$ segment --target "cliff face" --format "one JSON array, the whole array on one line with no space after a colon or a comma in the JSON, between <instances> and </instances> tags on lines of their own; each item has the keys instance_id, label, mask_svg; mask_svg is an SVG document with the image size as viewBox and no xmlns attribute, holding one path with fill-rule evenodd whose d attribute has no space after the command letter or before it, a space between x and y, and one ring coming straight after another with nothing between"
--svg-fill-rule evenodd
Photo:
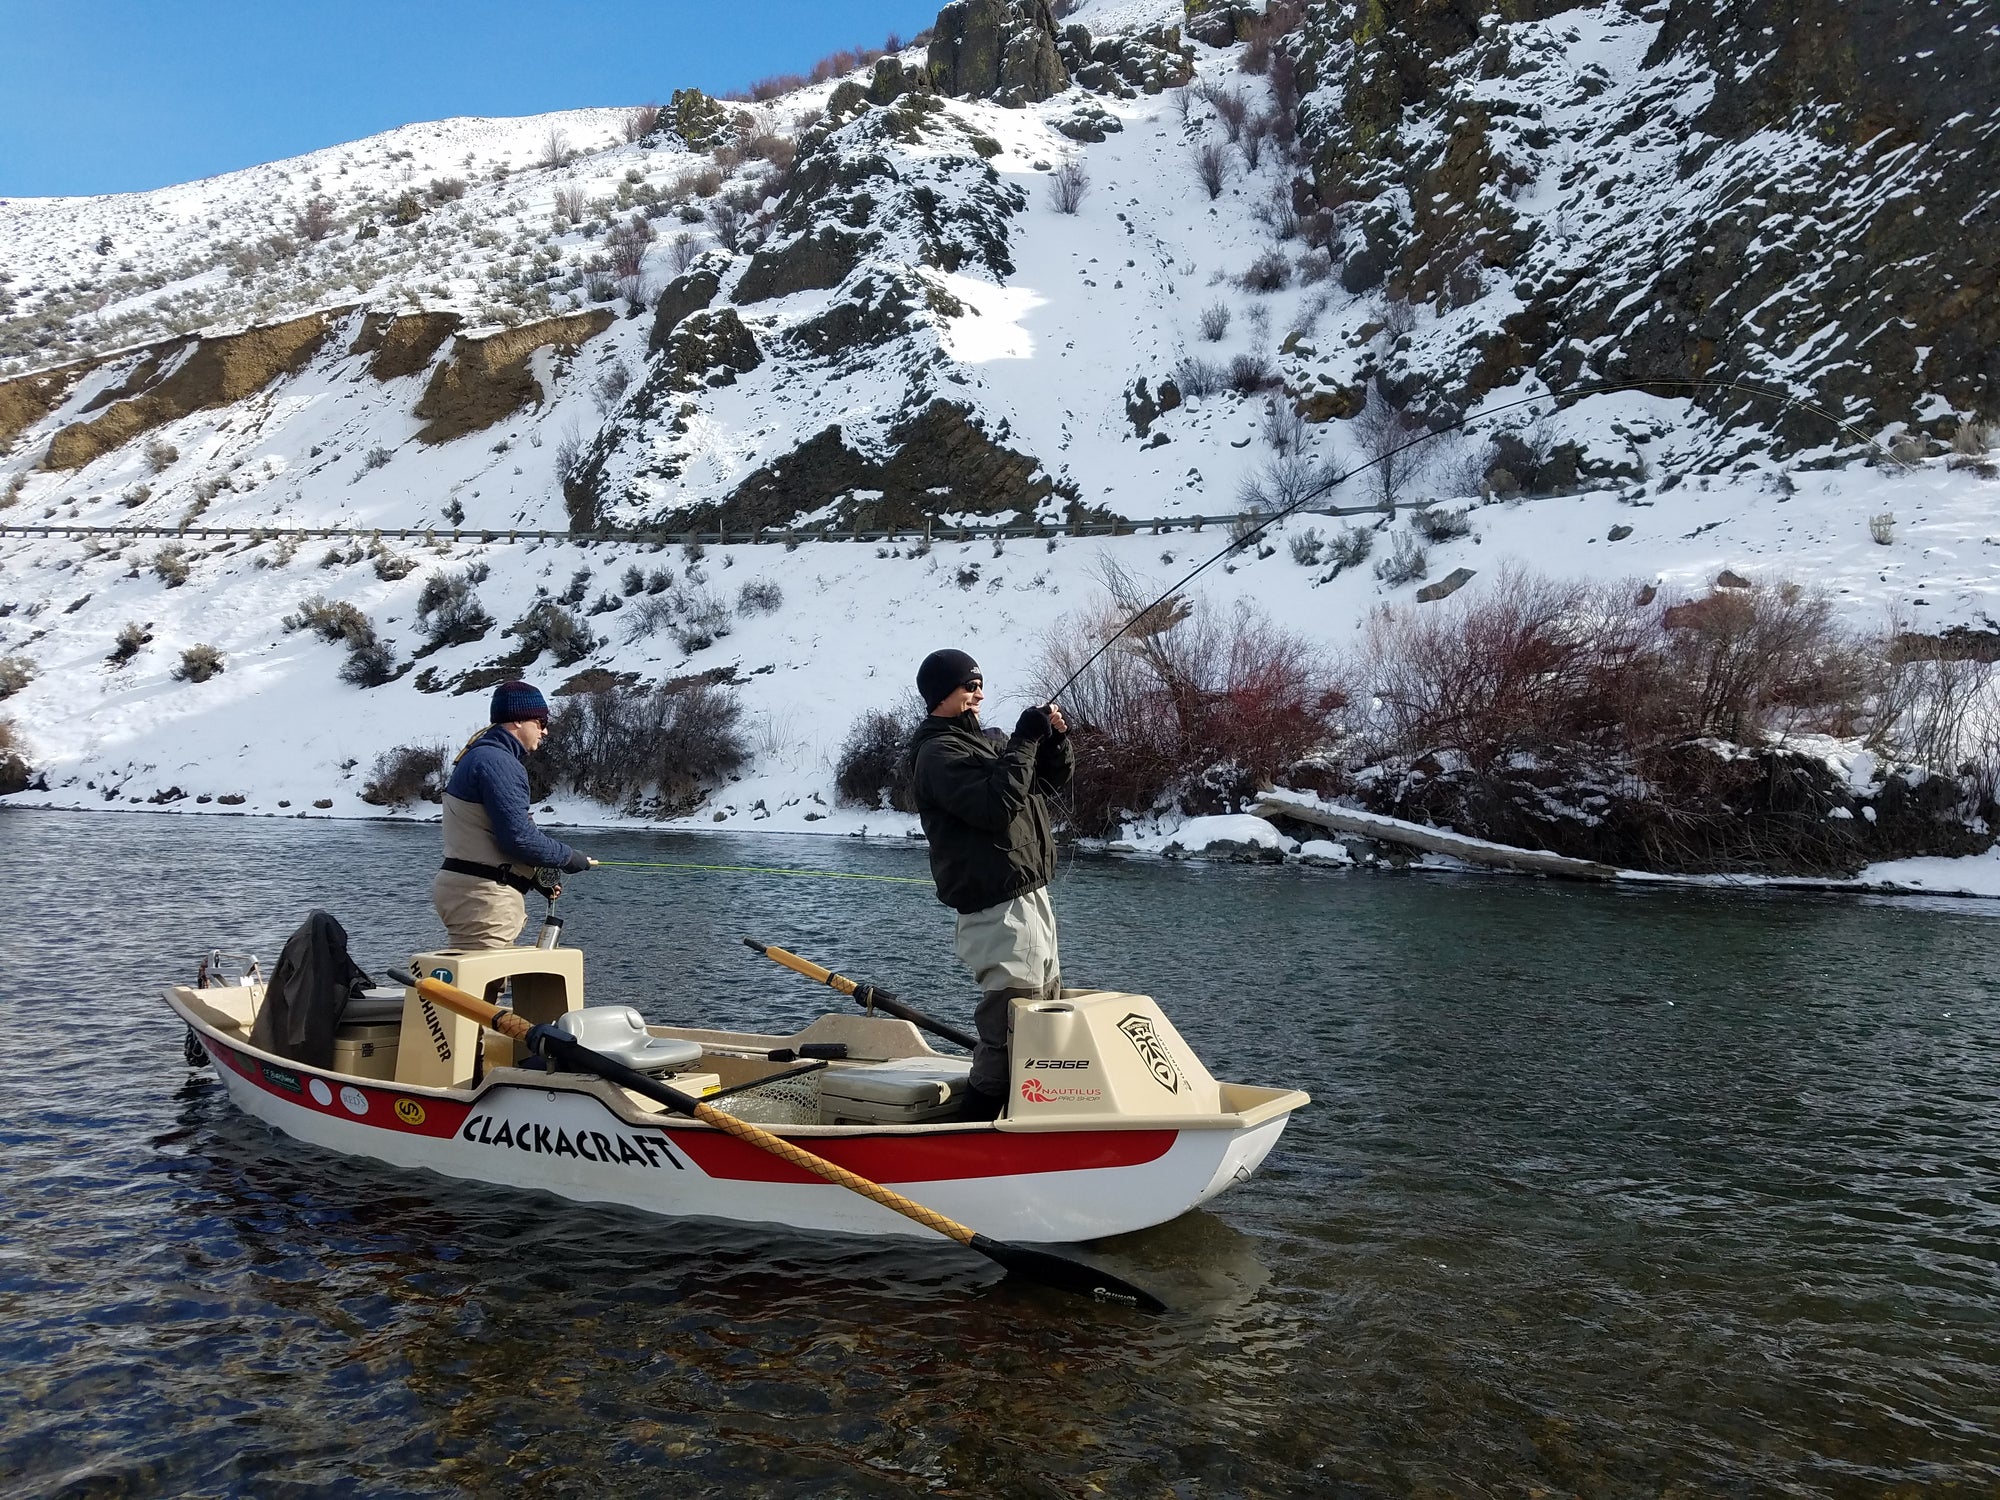
<instances>
[{"instance_id":1,"label":"cliff face","mask_svg":"<svg viewBox=\"0 0 2000 1500\"><path fill-rule=\"evenodd\" d=\"M2000 367L2000 37L1973 0L1917 6L1885 0L1751 0L1725 7L1693 3L1520 4L1497 0L1364 1L1314 9L1287 42L1311 91L1300 114L1315 198L1342 224L1345 286L1433 309L1444 325L1370 371L1426 409L1446 412L1527 376L1558 389L1601 380L1740 380L1788 392L1874 431L1899 421L1946 438L1963 419L1995 412ZM1714 388L1696 398L1730 426L1765 425L1789 448L1820 446L1834 437L1823 419Z\"/></svg>"}]
</instances>

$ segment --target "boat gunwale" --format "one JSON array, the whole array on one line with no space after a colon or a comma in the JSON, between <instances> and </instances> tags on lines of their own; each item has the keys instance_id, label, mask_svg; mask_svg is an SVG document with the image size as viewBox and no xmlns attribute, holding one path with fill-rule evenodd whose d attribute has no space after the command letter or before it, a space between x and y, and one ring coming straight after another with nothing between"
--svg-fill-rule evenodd
<instances>
[{"instance_id":1,"label":"boat gunwale","mask_svg":"<svg viewBox=\"0 0 2000 1500\"><path fill-rule=\"evenodd\" d=\"M314 1067L255 1047L232 1016L199 1000L203 990L177 983L162 991L170 1006L186 1023L233 1050L281 1068L298 1070L329 1080L477 1107L492 1091L509 1088L580 1093L596 1098L627 1124L718 1133L713 1125L669 1111L645 1108L627 1091L592 1075L502 1067L487 1070L476 1087L429 1086ZM884 1122L863 1125L785 1124L761 1127L784 1138L849 1140L877 1136L899 1137L981 1133L1052 1134L1172 1130L1249 1130L1311 1102L1305 1092L1223 1083L1224 1089L1247 1089L1270 1095L1247 1109L1208 1116L1074 1116L1031 1120ZM195 1013L181 992L193 997L203 1012L229 1021L227 1029Z\"/></svg>"}]
</instances>

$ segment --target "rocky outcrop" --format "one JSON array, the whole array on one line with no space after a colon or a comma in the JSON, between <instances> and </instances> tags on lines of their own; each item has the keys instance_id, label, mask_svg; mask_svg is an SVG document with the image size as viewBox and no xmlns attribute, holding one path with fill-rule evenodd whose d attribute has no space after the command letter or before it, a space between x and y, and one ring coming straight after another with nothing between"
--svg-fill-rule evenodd
<instances>
[{"instance_id":1,"label":"rocky outcrop","mask_svg":"<svg viewBox=\"0 0 2000 1500\"><path fill-rule=\"evenodd\" d=\"M343 308L233 334L198 339L182 359L158 358L143 364L122 390L144 381L144 391L113 401L97 417L61 428L54 436L43 464L53 471L78 468L157 427L197 411L230 405L258 392L282 376L298 371L315 355L339 319L353 309ZM185 341L175 341L174 352L186 348Z\"/></svg>"},{"instance_id":2,"label":"rocky outcrop","mask_svg":"<svg viewBox=\"0 0 2000 1500\"><path fill-rule=\"evenodd\" d=\"M449 360L434 373L413 413L427 424L416 436L424 444L442 443L494 425L517 411L541 403L544 393L530 371L530 359L537 350L552 347L572 351L613 324L614 313L601 309L535 322L476 338L460 337Z\"/></svg>"},{"instance_id":3,"label":"rocky outcrop","mask_svg":"<svg viewBox=\"0 0 2000 1500\"><path fill-rule=\"evenodd\" d=\"M891 430L887 457L871 459L847 444L838 425L828 427L784 457L752 473L722 506L689 515L702 526L725 521L732 528L783 528L802 515L833 507L839 528L917 527L936 514L1032 515L1053 489L1036 459L1003 446L988 435L967 407L938 399Z\"/></svg>"},{"instance_id":4,"label":"rocky outcrop","mask_svg":"<svg viewBox=\"0 0 2000 1500\"><path fill-rule=\"evenodd\" d=\"M369 374L381 383L422 372L445 344L461 328L463 320L457 313L435 312L400 315L372 311L364 316L361 331L348 351L353 356L371 355Z\"/></svg>"},{"instance_id":5,"label":"rocky outcrop","mask_svg":"<svg viewBox=\"0 0 2000 1500\"><path fill-rule=\"evenodd\" d=\"M705 386L720 387L734 383L737 376L757 368L762 361L755 339L733 308L694 313L675 330L662 359L657 362L648 384L656 384L661 390L683 393Z\"/></svg>"},{"instance_id":6,"label":"rocky outcrop","mask_svg":"<svg viewBox=\"0 0 2000 1500\"><path fill-rule=\"evenodd\" d=\"M706 151L723 142L733 130L730 113L720 102L697 89L678 89L671 94L664 119L691 151Z\"/></svg>"},{"instance_id":7,"label":"rocky outcrop","mask_svg":"<svg viewBox=\"0 0 2000 1500\"><path fill-rule=\"evenodd\" d=\"M740 306L787 296L799 291L837 287L859 262L865 252L879 242L879 236L826 225L813 233L802 234L781 247L756 252L731 295Z\"/></svg>"},{"instance_id":8,"label":"rocky outcrop","mask_svg":"<svg viewBox=\"0 0 2000 1500\"><path fill-rule=\"evenodd\" d=\"M1193 77L1193 50L1183 44L1179 27L1158 28L1142 33L1094 38L1086 27L1073 23L1064 29L1059 40L1059 56L1075 82L1088 90L1129 98L1139 93L1154 94L1190 83Z\"/></svg>"},{"instance_id":9,"label":"rocky outcrop","mask_svg":"<svg viewBox=\"0 0 2000 1500\"><path fill-rule=\"evenodd\" d=\"M1053 19L1045 0L953 0L939 12L927 54L927 71L932 88L948 96L993 100L1012 108L1050 98L1070 85L1060 54Z\"/></svg>"},{"instance_id":10,"label":"rocky outcrop","mask_svg":"<svg viewBox=\"0 0 2000 1500\"><path fill-rule=\"evenodd\" d=\"M1300 30L1280 39L1303 90L1299 135L1312 163L1311 204L1334 212L1342 286L1451 314L1496 293L1511 303L1498 318L1475 318L1370 356L1366 374L1440 418L1529 375L1559 390L1590 382L1678 382L1736 435L1716 443L1716 463L1757 444L1788 450L1848 440L1825 417L1742 388L1781 387L1868 430L1902 422L1947 438L1964 419L2000 413L2000 220L1988 200L2000 167L2000 36L1973 21L1973 0L1912 7L1813 0L1753 0L1722 10L1683 0L1649 10L1576 0L1416 0L1371 4L1309 10ZM1578 60L1564 16L1588 8L1601 60ZM1222 26L1223 8L1208 7L1189 27Z\"/></svg>"},{"instance_id":11,"label":"rocky outcrop","mask_svg":"<svg viewBox=\"0 0 2000 1500\"><path fill-rule=\"evenodd\" d=\"M657 354L666 348L669 338L677 326L688 316L709 306L719 291L721 279L716 267L698 266L672 281L660 295L655 308L655 321L648 340L649 353Z\"/></svg>"}]
</instances>

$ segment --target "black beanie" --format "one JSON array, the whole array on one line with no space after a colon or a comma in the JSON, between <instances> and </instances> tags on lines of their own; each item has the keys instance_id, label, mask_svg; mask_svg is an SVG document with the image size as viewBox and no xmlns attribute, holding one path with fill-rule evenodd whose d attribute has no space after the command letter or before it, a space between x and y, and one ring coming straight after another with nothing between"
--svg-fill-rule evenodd
<instances>
[{"instance_id":1,"label":"black beanie","mask_svg":"<svg viewBox=\"0 0 2000 1500\"><path fill-rule=\"evenodd\" d=\"M933 652L925 658L918 670L916 684L927 711L934 711L941 702L957 689L967 686L981 675L979 666L971 656L958 650L946 649Z\"/></svg>"}]
</instances>

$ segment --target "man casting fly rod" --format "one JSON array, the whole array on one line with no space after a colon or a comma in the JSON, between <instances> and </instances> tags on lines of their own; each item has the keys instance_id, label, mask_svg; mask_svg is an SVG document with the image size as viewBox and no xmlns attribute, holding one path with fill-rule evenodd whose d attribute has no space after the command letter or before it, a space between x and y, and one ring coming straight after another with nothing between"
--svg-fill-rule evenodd
<instances>
[{"instance_id":1,"label":"man casting fly rod","mask_svg":"<svg viewBox=\"0 0 2000 1500\"><path fill-rule=\"evenodd\" d=\"M914 790L939 900L956 910L956 951L982 990L975 1012L976 1036L964 1119L994 1119L1007 1103L1012 1005L1015 1000L1053 999L1061 992L1057 930L1047 888L1056 868L1056 851L1045 796L1069 785L1075 764L1066 721L1054 703L1024 709L1011 737L1000 743L983 733L977 713L984 694L979 665L963 651L933 651L919 667L916 683L929 714L913 737L910 754Z\"/></svg>"}]
</instances>

